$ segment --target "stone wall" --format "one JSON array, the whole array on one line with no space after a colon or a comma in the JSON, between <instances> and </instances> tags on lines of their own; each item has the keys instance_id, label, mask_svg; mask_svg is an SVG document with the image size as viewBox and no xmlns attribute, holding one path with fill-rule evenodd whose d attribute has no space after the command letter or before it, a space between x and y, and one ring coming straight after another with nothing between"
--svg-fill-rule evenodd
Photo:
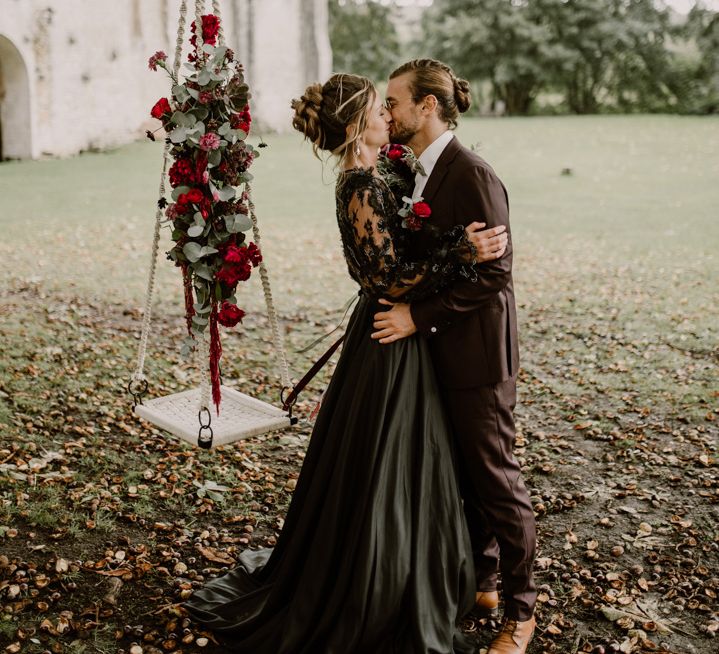
<instances>
[{"instance_id":1,"label":"stone wall","mask_svg":"<svg viewBox=\"0 0 719 654\"><path fill-rule=\"evenodd\" d=\"M70 155L82 150L112 146L136 139L149 124L149 109L158 97L168 94L168 80L163 72L149 72L146 59L159 48L173 56L180 0L0 0L0 153L6 158L34 158L44 155ZM257 123L280 132L289 128L289 100L309 82L328 76L332 62L327 29L327 0L219 0L227 42L243 61L254 96L253 111ZM191 19L196 3L192 0L187 3Z\"/></svg>"}]
</instances>

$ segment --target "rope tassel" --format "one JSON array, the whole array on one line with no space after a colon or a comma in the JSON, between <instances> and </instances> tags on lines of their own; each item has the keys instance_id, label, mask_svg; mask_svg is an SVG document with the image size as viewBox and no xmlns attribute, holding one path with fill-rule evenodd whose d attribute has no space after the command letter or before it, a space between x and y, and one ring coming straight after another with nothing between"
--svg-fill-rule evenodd
<instances>
[{"instance_id":1,"label":"rope tassel","mask_svg":"<svg viewBox=\"0 0 719 654\"><path fill-rule=\"evenodd\" d=\"M210 360L210 373L212 396L213 403L215 404L218 416L221 399L220 380L220 367L219 365L222 354L222 349L218 325L218 313L217 304L215 301L212 306L209 325L210 331L210 346L209 350Z\"/></svg>"},{"instance_id":2,"label":"rope tassel","mask_svg":"<svg viewBox=\"0 0 719 654\"><path fill-rule=\"evenodd\" d=\"M193 337L192 330L192 319L195 314L194 305L194 300L192 284L192 279L189 271L189 267L186 263L182 265L183 285L184 290L185 312L186 324L189 336Z\"/></svg>"}]
</instances>

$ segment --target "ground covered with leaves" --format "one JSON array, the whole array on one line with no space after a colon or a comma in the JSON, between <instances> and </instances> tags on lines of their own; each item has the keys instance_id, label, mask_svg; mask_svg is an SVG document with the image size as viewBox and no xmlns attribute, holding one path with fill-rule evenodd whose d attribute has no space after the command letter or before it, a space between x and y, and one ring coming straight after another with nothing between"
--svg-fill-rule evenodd
<instances>
[{"instance_id":1,"label":"ground covered with leaves","mask_svg":"<svg viewBox=\"0 0 719 654\"><path fill-rule=\"evenodd\" d=\"M539 529L537 634L529 652L615 652L714 653L719 647L719 508L717 341L717 231L709 209L711 169L700 174L691 164L696 150L649 153L650 136L631 141L630 152L595 169L584 168L581 157L526 151L533 169L514 171L514 226L522 360L519 389L517 453L531 494ZM134 366L142 316L140 293L116 282L135 274L141 289L150 228L107 234L103 244L93 235L95 210L77 203L66 210L66 231L58 230L54 208L32 223L45 244L39 249L17 227L0 246L0 255L12 264L0 296L0 652L92 653L226 652L211 635L189 622L177 605L205 580L233 566L240 550L275 544L300 470L311 429L309 424L206 452L177 441L133 416L125 387ZM321 348L300 355L294 351L338 323L343 302L352 292L331 226L307 219L298 238L287 237L296 215L309 216L316 202L298 202L300 185L318 182L291 177L285 190L296 212L269 226L266 253L279 290L278 301L295 376L305 370ZM195 370L179 355L183 329L177 280L165 263L146 368L153 396L178 391L195 383ZM276 403L278 383L268 328L257 293L242 329L226 336L223 375L228 384ZM684 186L706 174L693 195L661 196L667 189L619 200L603 191L623 176L635 191L648 181L633 155L659 176L670 160L684 162ZM609 147L629 136L609 123L589 123L581 131ZM332 371L332 363L310 386L297 410L307 418ZM498 625L470 619L464 625L486 647ZM85 188L101 187L103 156L95 156L90 167L101 169L97 180L82 170ZM509 140L519 128L527 142L539 123L510 123ZM700 149L707 138L703 124L686 128ZM553 138L566 129L565 144L575 136L574 130L545 123ZM81 158L60 163L60 170L86 165ZM117 252L141 262L118 267ZM139 153L131 148L116 156L135 162ZM283 159L291 160L294 146L281 143ZM687 211L684 231L672 214ZM560 162L573 165L572 175L560 175ZM582 193L597 193L585 205Z\"/></svg>"}]
</instances>

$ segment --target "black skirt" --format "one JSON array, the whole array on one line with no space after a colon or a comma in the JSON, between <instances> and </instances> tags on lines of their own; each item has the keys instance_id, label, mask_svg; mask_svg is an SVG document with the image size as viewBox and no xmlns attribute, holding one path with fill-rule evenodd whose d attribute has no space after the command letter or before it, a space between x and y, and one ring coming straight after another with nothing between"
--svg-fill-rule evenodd
<instances>
[{"instance_id":1,"label":"black skirt","mask_svg":"<svg viewBox=\"0 0 719 654\"><path fill-rule=\"evenodd\" d=\"M477 651L455 626L473 606L475 586L471 549L457 482L450 428L443 410L427 345L418 335L384 346L371 339L373 315L382 306L362 296L349 322L342 353L319 412L293 498L276 548L242 552L238 567L195 592L184 605L193 620L215 631L231 651L246 654L463 654Z\"/></svg>"}]
</instances>

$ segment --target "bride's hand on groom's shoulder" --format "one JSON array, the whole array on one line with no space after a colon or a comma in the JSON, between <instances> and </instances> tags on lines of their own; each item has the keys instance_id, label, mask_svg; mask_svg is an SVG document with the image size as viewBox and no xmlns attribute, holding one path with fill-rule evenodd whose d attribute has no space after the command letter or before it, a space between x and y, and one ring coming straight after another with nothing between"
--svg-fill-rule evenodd
<instances>
[{"instance_id":1,"label":"bride's hand on groom's shoulder","mask_svg":"<svg viewBox=\"0 0 719 654\"><path fill-rule=\"evenodd\" d=\"M503 255L506 250L508 242L508 237L505 224L494 227L485 229L487 223L479 222L473 222L465 228L467 234L467 238L471 241L477 252L475 259L476 263L481 263L498 259Z\"/></svg>"}]
</instances>

